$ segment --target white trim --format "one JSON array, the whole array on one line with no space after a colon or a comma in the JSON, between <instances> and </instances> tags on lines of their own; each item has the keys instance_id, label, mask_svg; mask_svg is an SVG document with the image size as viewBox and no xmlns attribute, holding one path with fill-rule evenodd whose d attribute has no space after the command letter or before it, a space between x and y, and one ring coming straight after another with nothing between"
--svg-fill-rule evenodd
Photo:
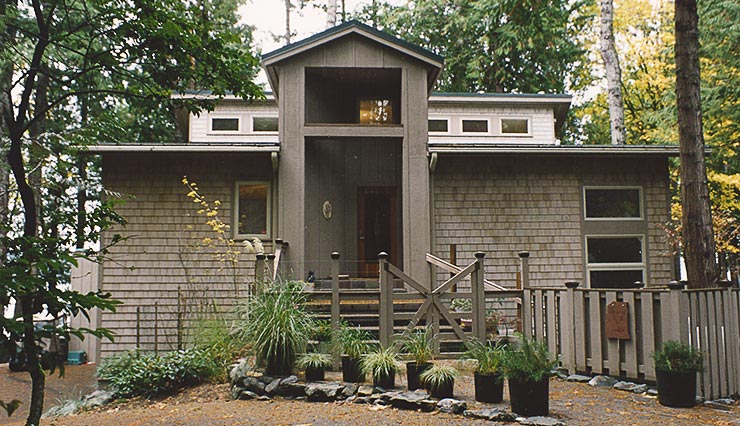
<instances>
[{"instance_id":1,"label":"white trim","mask_svg":"<svg viewBox=\"0 0 740 426\"><path fill-rule=\"evenodd\" d=\"M630 222L646 220L645 219L644 209L645 211L643 192L642 186L636 185L626 185L622 186L616 185L584 185L582 188L583 209L582 214L584 221L594 222L605 221L632 221ZM609 217L591 218L587 216L587 206L586 191L590 189L595 190L638 190L639 204L639 217Z\"/></svg>"},{"instance_id":2,"label":"white trim","mask_svg":"<svg viewBox=\"0 0 740 426\"><path fill-rule=\"evenodd\" d=\"M255 238L259 238L264 240L269 239L271 235L272 215L272 182L268 180L251 180L249 181L236 181L234 185L234 189L232 213L232 223L233 235L235 240L247 240ZM263 234L240 234L239 231L238 219L239 211L239 187L242 185L266 185L267 189L266 200L266 232Z\"/></svg>"},{"instance_id":3,"label":"white trim","mask_svg":"<svg viewBox=\"0 0 740 426\"><path fill-rule=\"evenodd\" d=\"M591 289L591 271L623 271L638 270L642 272L643 281L646 281L647 271L645 234L588 234L584 236L584 247L586 262L585 264L586 268L586 287ZM640 242L640 246L641 262L632 262L592 263L589 262L589 251L588 242L589 238L595 239L599 238L604 239L632 239L637 238Z\"/></svg>"},{"instance_id":4,"label":"white trim","mask_svg":"<svg viewBox=\"0 0 740 426\"><path fill-rule=\"evenodd\" d=\"M502 136L513 137L532 137L532 128L531 124L532 122L531 117L527 116L498 116L498 134ZM522 120L526 121L527 125L527 133L508 133L503 131L503 120Z\"/></svg>"},{"instance_id":5,"label":"white trim","mask_svg":"<svg viewBox=\"0 0 740 426\"><path fill-rule=\"evenodd\" d=\"M198 152L212 153L223 152L279 152L280 148L278 143L268 142L261 142L257 144L237 144L225 143L199 144L157 145L142 145L138 144L116 145L96 145L81 147L80 150L84 152L97 153L114 153L137 152L179 153Z\"/></svg>"},{"instance_id":6,"label":"white trim","mask_svg":"<svg viewBox=\"0 0 740 426\"><path fill-rule=\"evenodd\" d=\"M492 132L491 120L489 116L458 116L459 130L460 135L490 135ZM463 129L464 121L486 121L487 131L483 132L465 132Z\"/></svg>"}]
</instances>

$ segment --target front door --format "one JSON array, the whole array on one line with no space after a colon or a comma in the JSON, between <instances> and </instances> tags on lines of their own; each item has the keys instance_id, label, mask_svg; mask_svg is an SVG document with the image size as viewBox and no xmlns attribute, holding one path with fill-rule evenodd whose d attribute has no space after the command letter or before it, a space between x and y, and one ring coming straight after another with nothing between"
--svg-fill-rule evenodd
<instances>
[{"instance_id":1,"label":"front door","mask_svg":"<svg viewBox=\"0 0 740 426\"><path fill-rule=\"evenodd\" d=\"M389 260L396 265L397 253L397 204L396 189L392 187L359 187L358 192L358 255L360 263L360 275L364 277L378 277L378 253L383 252L389 253Z\"/></svg>"}]
</instances>

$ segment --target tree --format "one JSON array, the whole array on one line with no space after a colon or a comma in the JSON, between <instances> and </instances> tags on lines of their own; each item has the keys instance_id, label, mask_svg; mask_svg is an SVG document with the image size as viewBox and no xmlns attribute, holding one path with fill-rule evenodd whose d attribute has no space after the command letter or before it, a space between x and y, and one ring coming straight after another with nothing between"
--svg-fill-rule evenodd
<instances>
[{"instance_id":1,"label":"tree","mask_svg":"<svg viewBox=\"0 0 740 426\"><path fill-rule=\"evenodd\" d=\"M568 89L579 89L584 83L585 51L577 37L590 21L592 0L565 1L561 0L478 0L412 0L407 5L395 7L386 4L363 10L359 18L374 17L378 27L397 35L403 39L445 56L445 67L437 83L437 90L452 92L470 92L561 93Z\"/></svg>"},{"instance_id":2,"label":"tree","mask_svg":"<svg viewBox=\"0 0 740 426\"><path fill-rule=\"evenodd\" d=\"M684 250L689 287L700 288L713 286L720 276L716 259L704 148L701 107L697 0L675 0L675 29L676 89L680 154L680 184L682 207L682 226Z\"/></svg>"},{"instance_id":3,"label":"tree","mask_svg":"<svg viewBox=\"0 0 740 426\"><path fill-rule=\"evenodd\" d=\"M47 313L56 317L63 313L84 314L92 308L113 309L116 303L101 292L83 295L62 286L76 257L69 249L75 245L69 230L78 220L78 207L64 207L66 188L87 184L71 172L75 167L69 149L71 145L92 140L117 117L104 114L105 106L149 101L168 106L175 105L194 111L212 106L212 101L202 98L170 100L172 90L183 92L197 85L217 96L230 92L245 98L261 95L260 89L252 81L259 61L241 44L238 33L217 29L205 2L122 0L16 0L0 3L0 112L8 145L6 157L10 168L17 214L3 223L3 242L7 250L0 275L3 308L13 297L18 307L18 319L2 319L1 348L5 351L15 350L16 343L22 342L32 383L32 391L28 424L37 424L42 413L45 376L40 364L41 340L56 334L68 335L89 332L104 337L106 330L74 330L65 325L49 325L40 330L34 329L34 314ZM102 200L85 208L87 219L84 236L88 242L96 242L103 229L122 220L116 216L109 202ZM92 258L106 253L103 247L101 253L90 249L84 255ZM83 112L97 114L82 121L80 117ZM35 185L30 174L41 171ZM88 108L92 102L103 107Z\"/></svg>"},{"instance_id":4,"label":"tree","mask_svg":"<svg viewBox=\"0 0 740 426\"><path fill-rule=\"evenodd\" d=\"M621 145L625 144L624 109L622 98L622 81L619 60L614 41L613 26L613 22L614 8L612 0L601 0L600 50L602 59L605 67L607 80L607 97L609 108L611 143Z\"/></svg>"}]
</instances>

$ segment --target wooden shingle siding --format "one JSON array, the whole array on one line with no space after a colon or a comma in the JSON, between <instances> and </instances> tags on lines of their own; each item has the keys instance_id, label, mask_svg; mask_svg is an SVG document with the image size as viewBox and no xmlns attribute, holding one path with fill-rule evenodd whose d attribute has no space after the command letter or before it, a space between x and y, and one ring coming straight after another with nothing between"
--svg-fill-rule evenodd
<instances>
[{"instance_id":1,"label":"wooden shingle siding","mask_svg":"<svg viewBox=\"0 0 740 426\"><path fill-rule=\"evenodd\" d=\"M135 348L137 337L137 307L139 307L139 340L144 349L153 349L155 329L159 335L158 350L169 350L176 346L178 293L179 286L184 297L228 311L239 298L246 296L246 289L241 286L236 296L231 268L226 268L214 258L214 249L204 248L192 249L205 237L215 238L215 234L205 223L206 219L196 213L199 207L187 195L188 189L180 182L185 175L199 186L200 193L210 201L221 200L220 216L227 224L231 224L234 184L237 180L272 180L271 162L268 155L180 155L125 154L104 156L104 184L107 189L123 194L125 201L115 209L129 222L126 226L114 229L105 235L108 242L115 232L127 238L111 248L110 258L101 269L101 289L112 294L114 298L124 302L115 313L103 313L100 325L115 332L115 343L102 341L102 357ZM244 284L253 274L254 256L244 254L238 268L238 274ZM187 265L191 283L180 259L181 253ZM155 328L155 301L158 311ZM265 240L266 250L271 245Z\"/></svg>"},{"instance_id":2,"label":"wooden shingle siding","mask_svg":"<svg viewBox=\"0 0 740 426\"><path fill-rule=\"evenodd\" d=\"M468 264L477 250L486 252L486 278L508 287L515 287L518 264L517 251L530 251L530 282L532 286L558 286L567 281L586 283L582 225L582 185L638 185L642 187L646 214L647 280L648 286L665 285L672 277L672 258L669 254L664 233L658 226L668 220L668 190L665 159L642 159L546 158L542 157L460 156L440 156L433 178L434 249L437 256L448 260L450 244L456 244L458 264Z\"/></svg>"}]
</instances>

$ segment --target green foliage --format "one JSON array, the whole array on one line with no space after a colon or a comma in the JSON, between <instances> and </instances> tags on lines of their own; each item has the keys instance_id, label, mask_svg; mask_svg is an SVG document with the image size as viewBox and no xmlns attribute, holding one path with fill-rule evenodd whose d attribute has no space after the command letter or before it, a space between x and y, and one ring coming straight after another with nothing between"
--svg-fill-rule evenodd
<instances>
[{"instance_id":1,"label":"green foliage","mask_svg":"<svg viewBox=\"0 0 740 426\"><path fill-rule=\"evenodd\" d=\"M433 366L423 372L419 377L420 382L426 389L437 389L452 381L459 376L458 370L451 366L435 364Z\"/></svg>"},{"instance_id":2,"label":"green foliage","mask_svg":"<svg viewBox=\"0 0 740 426\"><path fill-rule=\"evenodd\" d=\"M313 328L313 322L311 314L305 307L306 296L301 290L303 284L295 282L277 282L265 286L246 307L240 318L235 325L235 334L245 342L249 342L252 346L258 364L266 367L268 373L286 373L290 371L299 353L305 352L309 334Z\"/></svg>"},{"instance_id":3,"label":"green foliage","mask_svg":"<svg viewBox=\"0 0 740 426\"><path fill-rule=\"evenodd\" d=\"M434 336L431 327L428 326L423 329L418 329L409 334L402 342L402 346L403 350L411 355L417 365L421 365L433 359L434 353Z\"/></svg>"},{"instance_id":4,"label":"green foliage","mask_svg":"<svg viewBox=\"0 0 740 426\"><path fill-rule=\"evenodd\" d=\"M332 335L331 324L331 320L318 320L314 322L315 326L311 334L311 339L320 342L327 342L331 341Z\"/></svg>"},{"instance_id":5,"label":"green foliage","mask_svg":"<svg viewBox=\"0 0 740 426\"><path fill-rule=\"evenodd\" d=\"M384 348L380 347L369 353L362 355L361 362L361 371L365 374L371 374L376 381L379 381L386 377L388 377L399 370L398 359L398 355L393 346Z\"/></svg>"},{"instance_id":6,"label":"green foliage","mask_svg":"<svg viewBox=\"0 0 740 426\"><path fill-rule=\"evenodd\" d=\"M241 341L232 333L228 323L222 318L206 319L194 321L193 326L194 330L192 338L192 346L207 355L219 368L220 374L215 375L214 379L219 380L225 379L227 373L226 367L246 352L245 343Z\"/></svg>"},{"instance_id":7,"label":"green foliage","mask_svg":"<svg viewBox=\"0 0 740 426\"><path fill-rule=\"evenodd\" d=\"M537 382L552 375L552 370L556 367L557 363L549 352L546 345L519 334L517 337L519 341L518 348L511 350L507 350L504 356L502 365L505 376L510 380Z\"/></svg>"},{"instance_id":8,"label":"green foliage","mask_svg":"<svg viewBox=\"0 0 740 426\"><path fill-rule=\"evenodd\" d=\"M651 355L655 363L655 370L681 373L698 372L703 370L703 356L702 352L678 341L666 341L659 350L655 351Z\"/></svg>"},{"instance_id":9,"label":"green foliage","mask_svg":"<svg viewBox=\"0 0 740 426\"><path fill-rule=\"evenodd\" d=\"M363 354L367 353L369 348L367 342L372 339L372 337L369 332L358 327L352 327L345 323L342 323L337 331L332 337L332 346L334 350L353 359L360 359Z\"/></svg>"},{"instance_id":10,"label":"green foliage","mask_svg":"<svg viewBox=\"0 0 740 426\"><path fill-rule=\"evenodd\" d=\"M311 368L318 369L324 369L330 367L332 362L331 356L327 354L318 352L312 352L301 355L296 362L296 367L303 369Z\"/></svg>"},{"instance_id":11,"label":"green foliage","mask_svg":"<svg viewBox=\"0 0 740 426\"><path fill-rule=\"evenodd\" d=\"M148 398L171 394L181 389L199 384L208 380L218 372L221 367L213 361L208 353L197 349L187 349L168 353L162 356L151 353L144 354L133 351L107 358L97 370L97 376L102 379L109 380L119 397L127 397L144 396Z\"/></svg>"},{"instance_id":12,"label":"green foliage","mask_svg":"<svg viewBox=\"0 0 740 426\"><path fill-rule=\"evenodd\" d=\"M455 312L466 312L464 313L472 312L472 299L468 298L456 298L451 301L450 306Z\"/></svg>"},{"instance_id":13,"label":"green foliage","mask_svg":"<svg viewBox=\"0 0 740 426\"><path fill-rule=\"evenodd\" d=\"M3 401L0 401L0 408L4 409L6 412L8 417L10 417L19 407L22 403L20 400L15 399L10 402L7 403Z\"/></svg>"},{"instance_id":14,"label":"green foliage","mask_svg":"<svg viewBox=\"0 0 740 426\"><path fill-rule=\"evenodd\" d=\"M491 341L484 342L478 339L472 339L465 344L467 349L462 357L469 359L475 359L478 363L477 371L481 374L485 375L498 374L502 373L502 368L503 360L506 355L507 345L499 345Z\"/></svg>"}]
</instances>

